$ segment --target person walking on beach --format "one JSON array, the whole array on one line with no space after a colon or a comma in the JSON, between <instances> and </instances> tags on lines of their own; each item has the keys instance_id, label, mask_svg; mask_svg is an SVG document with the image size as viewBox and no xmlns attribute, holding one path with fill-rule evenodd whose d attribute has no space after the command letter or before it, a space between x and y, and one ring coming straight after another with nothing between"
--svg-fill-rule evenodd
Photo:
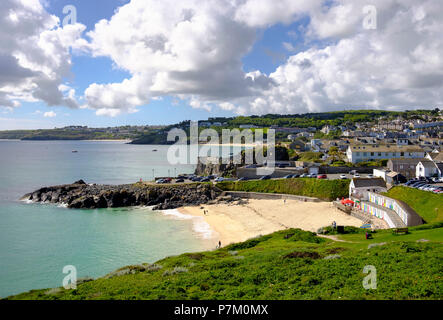
<instances>
[{"instance_id":1,"label":"person walking on beach","mask_svg":"<svg viewBox=\"0 0 443 320\"><path fill-rule=\"evenodd\" d=\"M333 221L332 226L332 227L335 231L336 227L336 223L337 222Z\"/></svg>"},{"instance_id":2,"label":"person walking on beach","mask_svg":"<svg viewBox=\"0 0 443 320\"><path fill-rule=\"evenodd\" d=\"M218 248L221 248L221 241L219 241L218 244Z\"/></svg>"}]
</instances>

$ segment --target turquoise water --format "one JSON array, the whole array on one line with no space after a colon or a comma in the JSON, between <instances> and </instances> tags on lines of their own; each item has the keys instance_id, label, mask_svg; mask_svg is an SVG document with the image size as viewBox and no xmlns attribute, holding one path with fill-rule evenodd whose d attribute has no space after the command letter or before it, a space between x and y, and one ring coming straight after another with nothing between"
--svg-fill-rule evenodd
<instances>
[{"instance_id":1,"label":"turquoise water","mask_svg":"<svg viewBox=\"0 0 443 320\"><path fill-rule=\"evenodd\" d=\"M166 162L167 146L128 145L121 142L95 142L89 141L77 142L46 142L0 141L0 297L40 288L60 287L65 276L62 271L65 265L74 265L77 269L78 277L99 277L125 265L156 261L167 256L188 252L206 250L213 247L212 241L205 240L200 233L196 232L193 220L187 219L179 219L145 208L105 209L95 210L71 210L54 205L28 204L18 201L22 195L44 186L71 183L82 178L87 182L116 184L136 182L140 179L151 180L153 176L162 176L193 172L194 166L169 166ZM159 152L151 152L155 148ZM78 153L71 152L78 149Z\"/></svg>"}]
</instances>

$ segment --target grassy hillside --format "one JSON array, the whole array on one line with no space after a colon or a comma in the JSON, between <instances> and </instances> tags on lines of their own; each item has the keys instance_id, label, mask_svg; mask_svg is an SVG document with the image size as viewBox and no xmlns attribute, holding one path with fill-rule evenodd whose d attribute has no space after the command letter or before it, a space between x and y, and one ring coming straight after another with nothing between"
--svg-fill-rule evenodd
<instances>
[{"instance_id":1,"label":"grassy hillside","mask_svg":"<svg viewBox=\"0 0 443 320\"><path fill-rule=\"evenodd\" d=\"M228 182L217 183L217 187L226 191L243 191L252 192L275 193L289 194L313 197L328 201L336 200L334 199L348 196L350 180L324 180L308 178L296 178L294 179L262 180Z\"/></svg>"},{"instance_id":2,"label":"grassy hillside","mask_svg":"<svg viewBox=\"0 0 443 320\"><path fill-rule=\"evenodd\" d=\"M443 221L443 194L436 194L429 192L406 187L395 187L391 189L385 194L392 198L404 201L406 203L418 213L427 223L438 222Z\"/></svg>"},{"instance_id":3,"label":"grassy hillside","mask_svg":"<svg viewBox=\"0 0 443 320\"><path fill-rule=\"evenodd\" d=\"M342 242L317 237L315 234L297 229L290 229L209 252L195 253L166 258L151 265L147 264L123 268L102 278L78 285L77 290L66 290L62 288L46 290L36 290L8 298L12 299L155 299L184 299L188 300L205 299L443 299L443 266L441 262L443 255L443 228L430 229L412 229L409 235L394 235L389 231L380 231L373 234L374 240L365 240L362 232L341 236ZM377 270L377 290L365 290L361 284L365 276L362 269L367 265L374 265ZM386 243L368 248L369 244Z\"/></svg>"}]
</instances>

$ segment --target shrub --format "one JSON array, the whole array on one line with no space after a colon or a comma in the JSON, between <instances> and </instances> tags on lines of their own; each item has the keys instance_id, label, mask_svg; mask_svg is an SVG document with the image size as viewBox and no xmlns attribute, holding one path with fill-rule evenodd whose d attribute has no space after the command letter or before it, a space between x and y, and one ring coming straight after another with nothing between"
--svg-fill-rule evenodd
<instances>
[{"instance_id":1,"label":"shrub","mask_svg":"<svg viewBox=\"0 0 443 320\"><path fill-rule=\"evenodd\" d=\"M331 201L348 195L349 186L350 180L323 180L308 178L297 178L295 179L261 180L229 182L222 182L217 184L217 187L225 191L239 191L250 192L273 193L290 194L318 198L327 201Z\"/></svg>"}]
</instances>

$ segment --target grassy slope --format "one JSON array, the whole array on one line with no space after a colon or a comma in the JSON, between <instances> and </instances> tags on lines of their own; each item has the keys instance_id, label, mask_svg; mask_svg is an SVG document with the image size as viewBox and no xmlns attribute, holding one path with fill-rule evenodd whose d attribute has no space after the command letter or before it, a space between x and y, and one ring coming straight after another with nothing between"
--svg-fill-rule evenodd
<instances>
[{"instance_id":1,"label":"grassy slope","mask_svg":"<svg viewBox=\"0 0 443 320\"><path fill-rule=\"evenodd\" d=\"M156 270L139 272L80 284L76 290L37 290L11 297L11 299L443 299L443 266L441 262L443 255L443 228L421 230L412 228L409 235L394 235L388 231L378 231L372 240L364 240L363 233L344 235L340 239L353 242L338 242L327 239L319 238L308 232L290 229L214 251L170 257L157 262L163 268ZM362 286L362 280L366 275L362 272L365 265L373 265L377 268L378 290L365 290ZM321 259L331 254L341 254L340 258L332 260ZM368 249L368 243L388 242L387 244ZM425 237L431 242L415 242ZM178 267L184 272L170 272ZM301 252L292 257L286 256L295 252ZM287 234L295 234L286 240ZM296 257L305 255L311 257Z\"/></svg>"},{"instance_id":2,"label":"grassy slope","mask_svg":"<svg viewBox=\"0 0 443 320\"><path fill-rule=\"evenodd\" d=\"M386 196L403 201L416 211L427 223L439 222L443 221L443 195L415 189L406 187L395 187L390 189Z\"/></svg>"},{"instance_id":3,"label":"grassy slope","mask_svg":"<svg viewBox=\"0 0 443 320\"><path fill-rule=\"evenodd\" d=\"M295 179L261 180L229 182L218 183L216 186L223 190L256 192L289 194L314 197L324 200L331 201L337 198L346 197L349 192L349 180L324 180L308 178L297 178Z\"/></svg>"}]
</instances>

